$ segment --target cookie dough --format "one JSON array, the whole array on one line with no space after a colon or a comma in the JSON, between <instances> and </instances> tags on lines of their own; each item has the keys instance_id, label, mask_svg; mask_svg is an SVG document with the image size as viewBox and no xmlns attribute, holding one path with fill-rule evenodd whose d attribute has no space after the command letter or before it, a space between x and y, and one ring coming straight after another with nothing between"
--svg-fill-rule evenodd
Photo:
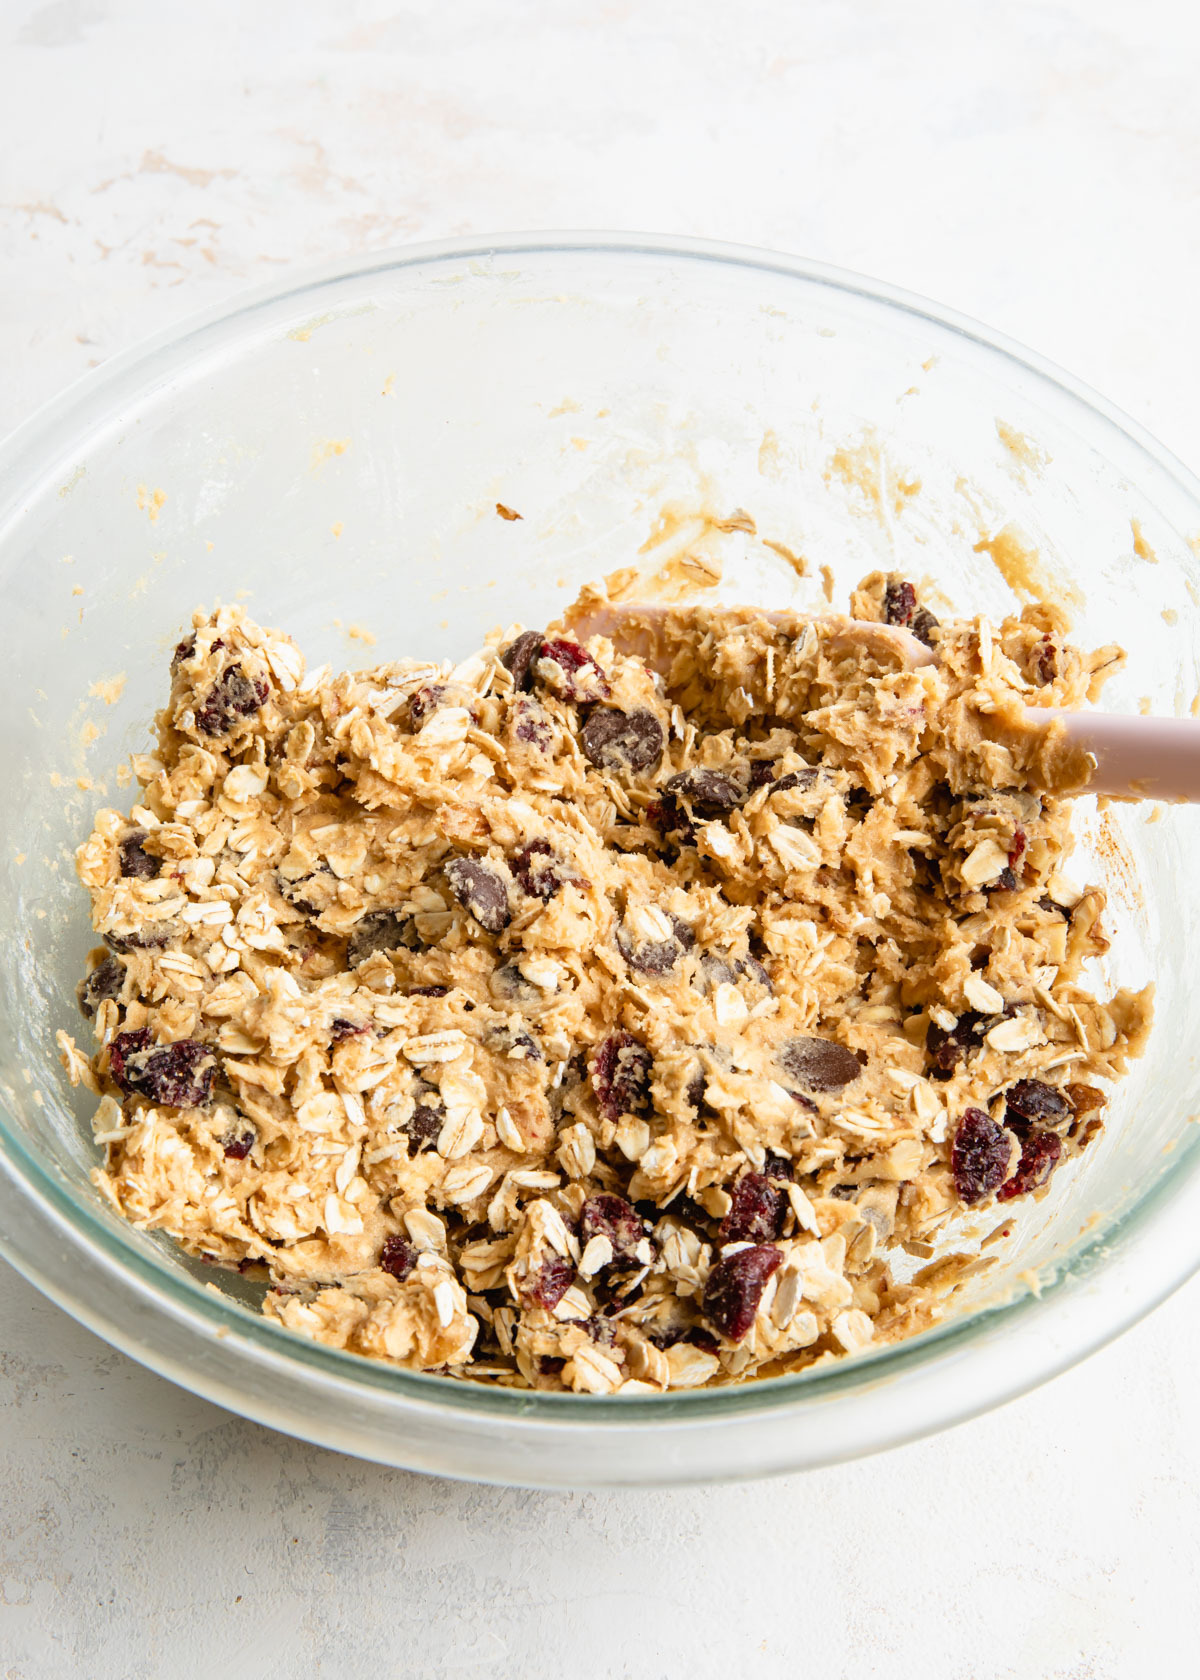
<instances>
[{"instance_id":1,"label":"cookie dough","mask_svg":"<svg viewBox=\"0 0 1200 1680\"><path fill-rule=\"evenodd\" d=\"M744 609L674 609L666 678L601 639L513 628L455 667L404 660L353 673L309 672L293 642L229 607L202 614L176 650L156 755L135 762L143 797L129 813L102 809L77 861L103 942L79 991L98 1046L90 1057L60 1035L67 1071L97 1092L98 1187L135 1226L167 1231L191 1254L264 1280L266 1315L315 1341L426 1371L517 1387L634 1394L774 1375L912 1334L946 1311L955 1279L1013 1197L1035 1195L1099 1130L1107 1086L1141 1049L1150 1023L1150 990L1100 997L1084 965L1105 950L1102 891L1068 881L1069 801L1036 787L1018 746L988 723L1023 703L1081 705L1119 654L1073 649L1051 610L938 624L905 579L875 574L853 594L854 617L907 625L936 651L937 663L909 670L885 641L787 635ZM965 1217L977 1240L943 1257Z\"/></svg>"}]
</instances>

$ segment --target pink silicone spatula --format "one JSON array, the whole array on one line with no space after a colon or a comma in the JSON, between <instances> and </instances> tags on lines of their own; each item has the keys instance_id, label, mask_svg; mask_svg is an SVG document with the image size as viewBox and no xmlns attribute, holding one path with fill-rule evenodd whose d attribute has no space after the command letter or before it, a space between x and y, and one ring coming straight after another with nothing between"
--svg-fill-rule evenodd
<instances>
[{"instance_id":1,"label":"pink silicone spatula","mask_svg":"<svg viewBox=\"0 0 1200 1680\"><path fill-rule=\"evenodd\" d=\"M1031 730L1044 730L1061 720L1070 744L1089 756L1093 763L1091 775L1078 791L1127 799L1200 802L1200 719L1166 718L1044 707L1025 707L1025 725ZM570 614L571 628L583 639L599 634L608 638L620 652L637 657L666 674L666 648L660 637L671 608L645 602L613 603L597 600ZM937 654L904 628L832 615L805 615L792 611L745 609L747 620L757 617L798 636L810 622L828 637L897 654L912 668L936 663Z\"/></svg>"}]
</instances>

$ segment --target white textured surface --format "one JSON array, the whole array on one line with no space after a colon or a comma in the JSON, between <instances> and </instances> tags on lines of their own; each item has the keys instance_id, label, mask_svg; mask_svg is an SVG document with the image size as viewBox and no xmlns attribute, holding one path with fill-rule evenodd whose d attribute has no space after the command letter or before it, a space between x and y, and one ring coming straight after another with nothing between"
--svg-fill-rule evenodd
<instances>
[{"instance_id":1,"label":"white textured surface","mask_svg":"<svg viewBox=\"0 0 1200 1680\"><path fill-rule=\"evenodd\" d=\"M1193 463L1200 461L1195 293L1200 253L1200 26L1176 0L1034 0L999 8L976 0L675 0L511 0L175 5L169 0L12 0L0 9L0 432L83 370L147 333L298 262L444 234L509 227L621 226L745 239L861 269L941 298L1027 341L1104 390ZM772 1484L663 1494L545 1495L426 1482L300 1446L189 1397L111 1352L6 1271L0 1305L0 1678L88 1675L89 1680L444 1676L810 1676L814 1680L1130 1680L1195 1671L1191 1623L1200 1580L1196 1509L1200 1289L1194 1284L1114 1348L1005 1411L880 1459Z\"/></svg>"}]
</instances>

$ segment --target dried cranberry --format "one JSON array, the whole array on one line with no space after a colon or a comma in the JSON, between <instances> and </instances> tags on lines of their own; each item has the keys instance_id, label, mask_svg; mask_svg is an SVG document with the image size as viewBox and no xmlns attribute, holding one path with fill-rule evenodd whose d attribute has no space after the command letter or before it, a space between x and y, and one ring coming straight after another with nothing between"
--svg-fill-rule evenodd
<instances>
[{"instance_id":1,"label":"dried cranberry","mask_svg":"<svg viewBox=\"0 0 1200 1680\"><path fill-rule=\"evenodd\" d=\"M971 1205L997 1189L1008 1179L1012 1157L1013 1134L993 1121L987 1113L977 1108L968 1108L963 1115L954 1137L951 1155L951 1168L956 1191L961 1201Z\"/></svg>"},{"instance_id":2,"label":"dried cranberry","mask_svg":"<svg viewBox=\"0 0 1200 1680\"><path fill-rule=\"evenodd\" d=\"M547 840L539 838L528 843L511 861L512 872L522 890L529 896L548 901L554 897L568 881L578 882L580 878L557 858Z\"/></svg>"},{"instance_id":3,"label":"dried cranberry","mask_svg":"<svg viewBox=\"0 0 1200 1680\"><path fill-rule=\"evenodd\" d=\"M240 664L232 664L226 668L195 713L196 726L204 733L213 736L228 733L239 721L259 711L269 696L269 686L264 680L248 678Z\"/></svg>"},{"instance_id":4,"label":"dried cranberry","mask_svg":"<svg viewBox=\"0 0 1200 1680\"><path fill-rule=\"evenodd\" d=\"M752 1326L767 1282L782 1262L780 1249L767 1245L760 1245L739 1250L721 1259L711 1270L704 1290L703 1305L705 1313L721 1334L733 1341L740 1341Z\"/></svg>"},{"instance_id":5,"label":"dried cranberry","mask_svg":"<svg viewBox=\"0 0 1200 1680\"><path fill-rule=\"evenodd\" d=\"M81 1012L88 1019L93 1019L100 1005L104 1000L117 997L123 987L126 967L113 956L107 954L77 987L77 998Z\"/></svg>"},{"instance_id":6,"label":"dried cranberry","mask_svg":"<svg viewBox=\"0 0 1200 1680\"><path fill-rule=\"evenodd\" d=\"M532 685L531 666L543 641L542 632L525 631L503 650L500 657L502 663L512 675L514 689L518 691L528 690Z\"/></svg>"},{"instance_id":7,"label":"dried cranberry","mask_svg":"<svg viewBox=\"0 0 1200 1680\"><path fill-rule=\"evenodd\" d=\"M386 952L401 948L414 949L418 942L412 919L393 909L367 913L356 923L347 947L347 962L352 967L357 967L378 952Z\"/></svg>"},{"instance_id":8,"label":"dried cranberry","mask_svg":"<svg viewBox=\"0 0 1200 1680\"><path fill-rule=\"evenodd\" d=\"M538 702L529 700L520 702L516 712L515 734L517 739L534 747L542 753L548 752L553 736L553 726L549 716Z\"/></svg>"},{"instance_id":9,"label":"dried cranberry","mask_svg":"<svg viewBox=\"0 0 1200 1680\"><path fill-rule=\"evenodd\" d=\"M616 771L625 770L636 773L656 770L661 761L665 745L665 735L661 724L651 711L640 709L628 714L618 710L597 708L589 716L581 731L580 740L584 753L591 763L600 768Z\"/></svg>"},{"instance_id":10,"label":"dried cranberry","mask_svg":"<svg viewBox=\"0 0 1200 1680\"><path fill-rule=\"evenodd\" d=\"M210 1095L216 1059L208 1046L189 1039L151 1046L149 1028L117 1034L110 1049L110 1063L115 1083L128 1094L140 1094L155 1102L181 1107L201 1106Z\"/></svg>"},{"instance_id":11,"label":"dried cranberry","mask_svg":"<svg viewBox=\"0 0 1200 1680\"><path fill-rule=\"evenodd\" d=\"M837 1043L817 1037L799 1036L785 1043L776 1053L776 1060L786 1073L806 1091L826 1093L839 1091L860 1076L863 1066L854 1052Z\"/></svg>"},{"instance_id":12,"label":"dried cranberry","mask_svg":"<svg viewBox=\"0 0 1200 1680\"><path fill-rule=\"evenodd\" d=\"M633 1206L626 1199L614 1194L602 1193L589 1198L584 1204L580 1214L581 1239L585 1244L596 1236L604 1236L611 1243L614 1265L623 1261L637 1263L636 1248L647 1236L645 1223Z\"/></svg>"},{"instance_id":13,"label":"dried cranberry","mask_svg":"<svg viewBox=\"0 0 1200 1680\"><path fill-rule=\"evenodd\" d=\"M623 1114L640 1114L646 1112L650 1104L650 1087L653 1065L652 1055L646 1046L626 1031L616 1031L601 1044L592 1063L591 1076L598 1105L605 1118L616 1121Z\"/></svg>"},{"instance_id":14,"label":"dried cranberry","mask_svg":"<svg viewBox=\"0 0 1200 1680\"><path fill-rule=\"evenodd\" d=\"M391 1235L384 1241L379 1258L379 1267L399 1281L404 1281L417 1266L418 1252L414 1246L398 1235Z\"/></svg>"},{"instance_id":15,"label":"dried cranberry","mask_svg":"<svg viewBox=\"0 0 1200 1680\"><path fill-rule=\"evenodd\" d=\"M1015 1173L997 1191L998 1200L1005 1201L1034 1190L1047 1181L1062 1156L1062 1141L1055 1133L1031 1128L1021 1142L1021 1154Z\"/></svg>"},{"instance_id":16,"label":"dried cranberry","mask_svg":"<svg viewBox=\"0 0 1200 1680\"><path fill-rule=\"evenodd\" d=\"M543 641L537 655L538 663L549 662L556 666L561 674L550 683L553 692L568 700L585 704L608 698L611 692L607 676L592 656L576 642L559 639Z\"/></svg>"},{"instance_id":17,"label":"dried cranberry","mask_svg":"<svg viewBox=\"0 0 1200 1680\"><path fill-rule=\"evenodd\" d=\"M419 731L427 719L441 704L446 692L445 686L441 684L428 684L416 689L409 702L409 718L411 730L415 733Z\"/></svg>"},{"instance_id":18,"label":"dried cranberry","mask_svg":"<svg viewBox=\"0 0 1200 1680\"><path fill-rule=\"evenodd\" d=\"M726 772L695 767L675 775L667 782L667 793L684 801L701 817L721 816L742 804L747 796L745 787L732 775Z\"/></svg>"},{"instance_id":19,"label":"dried cranberry","mask_svg":"<svg viewBox=\"0 0 1200 1680\"><path fill-rule=\"evenodd\" d=\"M911 583L894 576L887 582L884 598L884 621L890 625L906 627L910 624L917 605L916 590Z\"/></svg>"},{"instance_id":20,"label":"dried cranberry","mask_svg":"<svg viewBox=\"0 0 1200 1680\"><path fill-rule=\"evenodd\" d=\"M110 1047L110 1068L114 1081L125 1090L125 1068L126 1058L146 1050L152 1044L152 1035L149 1028L145 1027L115 1034Z\"/></svg>"},{"instance_id":21,"label":"dried cranberry","mask_svg":"<svg viewBox=\"0 0 1200 1680\"><path fill-rule=\"evenodd\" d=\"M992 890L1011 891L1017 890L1019 883L1018 869L1026 848L1027 840L1025 830L1018 825L1014 832L1012 845L1007 858L1007 864L993 884Z\"/></svg>"},{"instance_id":22,"label":"dried cranberry","mask_svg":"<svg viewBox=\"0 0 1200 1680\"><path fill-rule=\"evenodd\" d=\"M448 995L450 988L439 985L428 985L409 988L406 995L410 997L421 997L440 998Z\"/></svg>"},{"instance_id":23,"label":"dried cranberry","mask_svg":"<svg viewBox=\"0 0 1200 1680\"><path fill-rule=\"evenodd\" d=\"M732 1207L720 1225L719 1240L723 1243L747 1241L754 1242L772 1241L782 1235L789 1204L785 1193L774 1185L763 1173L746 1172L732 1188Z\"/></svg>"},{"instance_id":24,"label":"dried cranberry","mask_svg":"<svg viewBox=\"0 0 1200 1680\"><path fill-rule=\"evenodd\" d=\"M765 1155L764 1166L763 1170L768 1179L794 1182L794 1169L792 1161L781 1154L768 1150Z\"/></svg>"},{"instance_id":25,"label":"dried cranberry","mask_svg":"<svg viewBox=\"0 0 1200 1680\"><path fill-rule=\"evenodd\" d=\"M937 1081L949 1081L967 1051L976 1047L983 1041L982 1023L987 1018L979 1012L968 1010L961 1015L952 1029L943 1029L934 1023L929 1026L926 1039L926 1050L931 1059L930 1078Z\"/></svg>"},{"instance_id":26,"label":"dried cranberry","mask_svg":"<svg viewBox=\"0 0 1200 1680\"><path fill-rule=\"evenodd\" d=\"M1064 1095L1054 1087L1034 1078L1017 1081L1005 1094L1006 1108L1008 1113L1026 1122L1048 1120L1053 1124L1069 1119L1072 1111Z\"/></svg>"},{"instance_id":27,"label":"dried cranberry","mask_svg":"<svg viewBox=\"0 0 1200 1680\"><path fill-rule=\"evenodd\" d=\"M1032 670L1033 680L1043 686L1053 682L1059 674L1057 649L1049 636L1045 636L1034 651L1032 658Z\"/></svg>"},{"instance_id":28,"label":"dried cranberry","mask_svg":"<svg viewBox=\"0 0 1200 1680\"><path fill-rule=\"evenodd\" d=\"M575 1281L575 1268L569 1260L557 1255L550 1255L542 1263L538 1270L525 1281L524 1292L526 1296L533 1304L552 1311Z\"/></svg>"},{"instance_id":29,"label":"dried cranberry","mask_svg":"<svg viewBox=\"0 0 1200 1680\"><path fill-rule=\"evenodd\" d=\"M887 584L884 599L884 618L888 624L909 628L914 635L928 646L932 646L932 632L939 628L939 621L926 609L917 605L916 591L913 584L894 576Z\"/></svg>"},{"instance_id":30,"label":"dried cranberry","mask_svg":"<svg viewBox=\"0 0 1200 1680\"><path fill-rule=\"evenodd\" d=\"M758 759L750 761L748 785L750 793L756 791L760 788L774 783L776 779L774 765L770 760Z\"/></svg>"},{"instance_id":31,"label":"dried cranberry","mask_svg":"<svg viewBox=\"0 0 1200 1680\"><path fill-rule=\"evenodd\" d=\"M487 932L499 935L511 920L507 885L502 875L494 866L473 857L458 857L450 860L445 866L446 879L454 896L474 917Z\"/></svg>"},{"instance_id":32,"label":"dried cranberry","mask_svg":"<svg viewBox=\"0 0 1200 1680\"><path fill-rule=\"evenodd\" d=\"M240 1121L221 1140L224 1156L228 1159L242 1160L249 1156L257 1139L257 1132L248 1122Z\"/></svg>"},{"instance_id":33,"label":"dried cranberry","mask_svg":"<svg viewBox=\"0 0 1200 1680\"><path fill-rule=\"evenodd\" d=\"M196 635L191 634L180 641L175 648L171 664L172 675L176 674L180 666L194 655L196 646Z\"/></svg>"},{"instance_id":34,"label":"dried cranberry","mask_svg":"<svg viewBox=\"0 0 1200 1680\"><path fill-rule=\"evenodd\" d=\"M158 877L162 868L162 860L144 850L144 842L148 836L146 830L135 830L124 838L119 845L120 873L124 878L153 879Z\"/></svg>"}]
</instances>

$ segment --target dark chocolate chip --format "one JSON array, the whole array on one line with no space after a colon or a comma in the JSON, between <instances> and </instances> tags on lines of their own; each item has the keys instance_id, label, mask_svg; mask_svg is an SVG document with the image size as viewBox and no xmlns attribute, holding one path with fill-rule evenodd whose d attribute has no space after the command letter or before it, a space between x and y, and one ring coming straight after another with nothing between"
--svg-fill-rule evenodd
<instances>
[{"instance_id":1,"label":"dark chocolate chip","mask_svg":"<svg viewBox=\"0 0 1200 1680\"><path fill-rule=\"evenodd\" d=\"M77 989L77 998L81 1012L87 1019L93 1019L100 1005L104 1000L117 997L123 987L126 967L112 955L106 954L99 964L80 983Z\"/></svg>"},{"instance_id":2,"label":"dark chocolate chip","mask_svg":"<svg viewBox=\"0 0 1200 1680\"><path fill-rule=\"evenodd\" d=\"M776 1060L788 1075L806 1091L825 1093L839 1091L860 1076L863 1068L854 1052L837 1043L819 1037L799 1036L785 1043L776 1053Z\"/></svg>"},{"instance_id":3,"label":"dark chocolate chip","mask_svg":"<svg viewBox=\"0 0 1200 1680\"><path fill-rule=\"evenodd\" d=\"M445 866L447 881L454 896L474 917L487 932L499 935L511 920L507 882L495 867L479 859L465 856L450 859Z\"/></svg>"},{"instance_id":4,"label":"dark chocolate chip","mask_svg":"<svg viewBox=\"0 0 1200 1680\"><path fill-rule=\"evenodd\" d=\"M687 803L700 816L718 816L728 813L743 803L747 796L747 789L732 775L724 771L696 767L679 773L666 783L668 794Z\"/></svg>"},{"instance_id":5,"label":"dark chocolate chip","mask_svg":"<svg viewBox=\"0 0 1200 1680\"><path fill-rule=\"evenodd\" d=\"M651 711L640 709L630 713L598 707L590 714L579 736L583 751L592 764L604 769L639 773L656 770L661 762L665 744L665 735L661 724Z\"/></svg>"},{"instance_id":6,"label":"dark chocolate chip","mask_svg":"<svg viewBox=\"0 0 1200 1680\"><path fill-rule=\"evenodd\" d=\"M160 858L144 851L144 842L148 837L147 830L135 830L123 838L119 845L120 873L124 878L149 879L157 878L161 872L163 862Z\"/></svg>"},{"instance_id":7,"label":"dark chocolate chip","mask_svg":"<svg viewBox=\"0 0 1200 1680\"><path fill-rule=\"evenodd\" d=\"M501 652L501 663L511 672L514 688L519 691L528 690L532 685L531 667L543 640L542 632L525 631Z\"/></svg>"},{"instance_id":8,"label":"dark chocolate chip","mask_svg":"<svg viewBox=\"0 0 1200 1680\"><path fill-rule=\"evenodd\" d=\"M366 913L356 924L347 945L347 961L351 967L357 967L378 952L387 952L402 948L415 949L419 944L412 918L393 909Z\"/></svg>"}]
</instances>

